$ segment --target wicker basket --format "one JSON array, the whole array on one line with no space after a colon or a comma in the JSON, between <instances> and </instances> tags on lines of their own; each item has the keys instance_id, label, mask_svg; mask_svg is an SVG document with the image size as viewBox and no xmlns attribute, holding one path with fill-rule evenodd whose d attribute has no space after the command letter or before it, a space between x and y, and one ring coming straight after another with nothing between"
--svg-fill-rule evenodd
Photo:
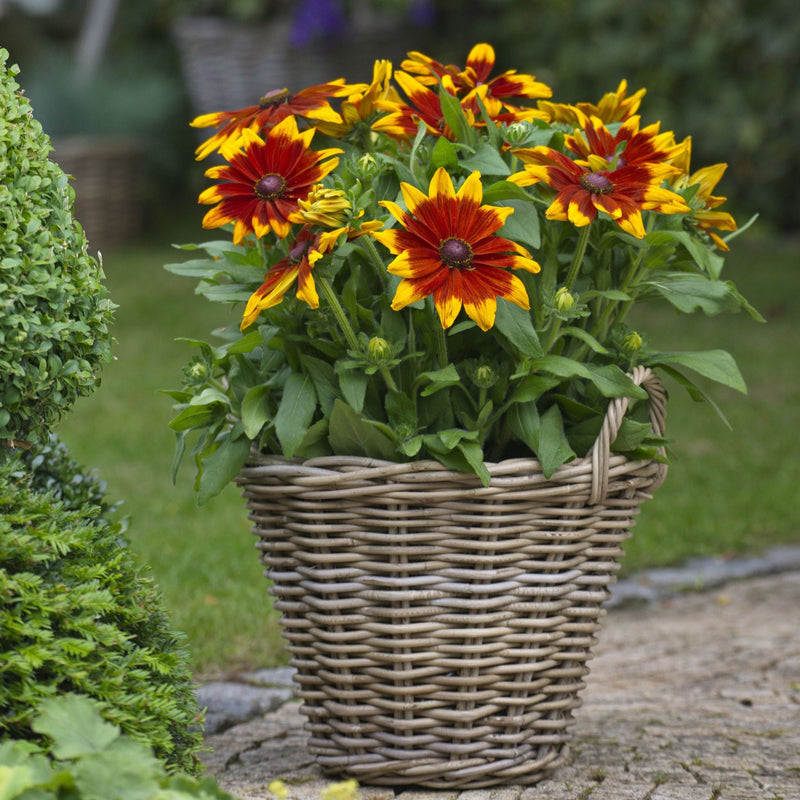
<instances>
[{"instance_id":1,"label":"wicker basket","mask_svg":"<svg viewBox=\"0 0 800 800\"><path fill-rule=\"evenodd\" d=\"M136 142L124 138L69 137L52 140L53 152L50 156L72 180L75 192L74 215L83 227L91 249L107 252L132 240L141 232L143 197L142 164L142 149Z\"/></svg>"},{"instance_id":2,"label":"wicker basket","mask_svg":"<svg viewBox=\"0 0 800 800\"><path fill-rule=\"evenodd\" d=\"M489 465L492 482L485 488L472 476L446 470L431 460L401 464L351 457L314 459L300 463L255 454L239 476L282 623L310 736L308 746L325 772L353 777L363 784L418 785L440 788L535 783L565 761L572 720L608 592L639 506L662 481L667 468L658 461L633 461L608 452L627 407L627 399L612 400L602 431L590 454L559 469L548 481L537 460L517 459ZM638 367L632 377L648 390L650 419L656 433L663 433L666 395L652 372Z\"/></svg>"}]
</instances>

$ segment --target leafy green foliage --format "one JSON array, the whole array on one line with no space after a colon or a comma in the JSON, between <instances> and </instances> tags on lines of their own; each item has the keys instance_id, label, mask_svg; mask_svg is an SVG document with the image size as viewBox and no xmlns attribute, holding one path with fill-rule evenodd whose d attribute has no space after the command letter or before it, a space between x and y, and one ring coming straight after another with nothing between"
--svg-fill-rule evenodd
<instances>
[{"instance_id":1,"label":"leafy green foliage","mask_svg":"<svg viewBox=\"0 0 800 800\"><path fill-rule=\"evenodd\" d=\"M3 800L28 799L47 800L151 800L168 797L172 800L229 800L231 796L221 790L212 778L197 779L186 774L170 774L146 745L123 734L118 726L106 721L100 704L84 696L67 694L43 701L32 721L32 727L49 745L45 748L36 746L29 741L14 739L0 743L0 796Z\"/></svg>"},{"instance_id":2,"label":"leafy green foliage","mask_svg":"<svg viewBox=\"0 0 800 800\"><path fill-rule=\"evenodd\" d=\"M121 538L121 525L100 516L109 510L93 481L75 482L76 465L57 448L57 460L48 463L47 450L29 456L34 474L19 456L5 454L0 465L0 726L0 736L42 742L42 732L32 725L36 711L46 699L70 692L96 698L105 718L136 740L147 743L172 767L195 773L200 766L196 755L201 743L196 702L181 640L169 627L160 596ZM52 484L67 489L60 494L42 490Z\"/></svg>"},{"instance_id":3,"label":"leafy green foliage","mask_svg":"<svg viewBox=\"0 0 800 800\"><path fill-rule=\"evenodd\" d=\"M99 263L88 254L85 236L72 214L74 192L62 170L46 157L51 145L14 78L19 69L7 66L8 52L0 49L0 184L0 295L2 302L0 326L0 438L30 440L42 438L79 397L93 392L99 381L99 371L109 358L111 340L109 330L113 307L102 284L103 274Z\"/></svg>"}]
</instances>

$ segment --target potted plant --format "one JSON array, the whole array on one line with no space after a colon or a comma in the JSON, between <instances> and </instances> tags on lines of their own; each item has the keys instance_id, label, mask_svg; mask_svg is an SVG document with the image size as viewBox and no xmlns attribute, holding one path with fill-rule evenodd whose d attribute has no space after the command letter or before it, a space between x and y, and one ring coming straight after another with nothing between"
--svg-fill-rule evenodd
<instances>
[{"instance_id":1,"label":"potted plant","mask_svg":"<svg viewBox=\"0 0 800 800\"><path fill-rule=\"evenodd\" d=\"M648 346L646 331L629 327L629 310L647 301L666 302L680 312L754 311L720 270L736 223L713 192L725 165L691 169L690 143L638 116L644 90L629 95L625 81L596 103L561 104L536 77L511 71L496 76L492 46L478 44L460 68L412 51L398 70L379 60L371 84L318 86L235 112L204 116L203 124L217 128L207 147L225 159L205 173L214 183L200 194L206 230L228 230L226 238L188 246L198 257L167 268L201 280L196 290L213 301L242 304L241 322L218 332L217 343L191 342L197 351L174 398L179 461L191 437L201 503L235 479L244 489L308 715L311 747L323 767L371 783L476 786L535 782L564 760L570 722L607 592L639 506L665 478L665 394L657 374L667 375L697 398L708 397L692 373L744 392L746 386L727 351L660 352Z\"/></svg>"}]
</instances>

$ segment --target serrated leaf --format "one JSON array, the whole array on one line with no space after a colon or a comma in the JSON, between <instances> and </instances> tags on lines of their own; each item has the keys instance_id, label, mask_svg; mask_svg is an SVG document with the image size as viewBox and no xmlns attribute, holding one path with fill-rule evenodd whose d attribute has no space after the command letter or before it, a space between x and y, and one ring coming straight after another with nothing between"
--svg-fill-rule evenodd
<instances>
[{"instance_id":1,"label":"serrated leaf","mask_svg":"<svg viewBox=\"0 0 800 800\"><path fill-rule=\"evenodd\" d=\"M711 279L703 275L678 272L664 272L655 275L645 283L653 288L676 308L683 313L692 313L699 310L709 315L738 311L742 306L742 301L730 283Z\"/></svg>"},{"instance_id":2,"label":"serrated leaf","mask_svg":"<svg viewBox=\"0 0 800 800\"><path fill-rule=\"evenodd\" d=\"M370 424L357 412L338 398L334 403L329 422L329 441L334 452L338 455L349 455L364 456L384 460L396 460L396 449L394 443L382 432Z\"/></svg>"},{"instance_id":3,"label":"serrated leaf","mask_svg":"<svg viewBox=\"0 0 800 800\"><path fill-rule=\"evenodd\" d=\"M86 697L73 694L67 694L45 700L40 703L37 716L31 724L32 729L36 732L50 737L54 741L51 750L55 758L66 760L102 752L121 735L118 727L104 720L99 710L99 704Z\"/></svg>"},{"instance_id":4,"label":"serrated leaf","mask_svg":"<svg viewBox=\"0 0 800 800\"><path fill-rule=\"evenodd\" d=\"M605 397L627 396L643 399L647 397L646 391L632 381L630 377L615 365L598 366L593 364L587 364L564 357L551 355L537 360L530 365L532 369L539 370L564 378L571 378L582 377L591 381Z\"/></svg>"}]
</instances>

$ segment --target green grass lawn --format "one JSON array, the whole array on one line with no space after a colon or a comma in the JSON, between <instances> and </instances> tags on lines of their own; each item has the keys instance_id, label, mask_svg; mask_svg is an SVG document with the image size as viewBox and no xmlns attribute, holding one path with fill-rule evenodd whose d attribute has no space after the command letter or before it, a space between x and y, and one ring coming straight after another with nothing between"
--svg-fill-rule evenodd
<instances>
[{"instance_id":1,"label":"green grass lawn","mask_svg":"<svg viewBox=\"0 0 800 800\"><path fill-rule=\"evenodd\" d=\"M170 477L174 438L168 427L171 401L157 390L179 387L181 369L193 351L176 337L206 337L211 329L225 322L224 309L193 295L194 281L169 274L160 265L184 257L169 247L170 237L155 235L148 241L111 254L104 260L109 290L117 305L115 361L106 368L99 391L80 402L58 430L74 455L108 482L110 499L125 501L122 511L132 518L128 536L135 551L148 563L171 611L173 626L186 633L196 672L208 676L241 667L281 664L285 657L242 500L233 486L205 507L196 508L191 465L184 466L174 487ZM748 396L713 389L734 428L728 431L708 406L694 404L680 388L672 386L667 433L674 440L672 465L666 483L643 508L624 563L624 571L675 563L694 555L751 553L773 544L800 541L800 460L797 455L797 432L800 427L800 249L789 245L771 245L750 236L751 242L738 244L726 267L726 274L770 320L763 326L742 315L715 318L679 317L660 307L637 317L637 324L671 349L727 348L737 358L750 388Z\"/></svg>"}]
</instances>

